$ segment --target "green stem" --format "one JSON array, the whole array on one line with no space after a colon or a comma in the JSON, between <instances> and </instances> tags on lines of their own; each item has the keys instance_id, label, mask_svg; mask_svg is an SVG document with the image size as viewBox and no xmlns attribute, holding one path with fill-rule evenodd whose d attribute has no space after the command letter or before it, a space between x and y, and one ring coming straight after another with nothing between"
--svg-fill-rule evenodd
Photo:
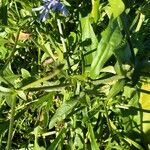
<instances>
[{"instance_id":1,"label":"green stem","mask_svg":"<svg viewBox=\"0 0 150 150\"><path fill-rule=\"evenodd\" d=\"M63 31L61 26L61 22L60 19L57 19L57 23L58 27L61 37L60 37L62 42L64 54L65 53L67 52L66 44L65 43L65 39L63 37Z\"/></svg>"},{"instance_id":2,"label":"green stem","mask_svg":"<svg viewBox=\"0 0 150 150\"><path fill-rule=\"evenodd\" d=\"M38 64L40 67L41 63L41 51L42 50L38 49Z\"/></svg>"},{"instance_id":3,"label":"green stem","mask_svg":"<svg viewBox=\"0 0 150 150\"><path fill-rule=\"evenodd\" d=\"M111 134L113 134L112 128L110 123L109 118L107 107L107 103L108 99L104 105L105 116L107 121L108 127Z\"/></svg>"},{"instance_id":4,"label":"green stem","mask_svg":"<svg viewBox=\"0 0 150 150\"><path fill-rule=\"evenodd\" d=\"M25 86L20 89L25 90L35 87L34 86L38 85L43 82L48 80L56 76L60 71L61 70L55 70L55 72L50 75L47 76L40 79Z\"/></svg>"},{"instance_id":5,"label":"green stem","mask_svg":"<svg viewBox=\"0 0 150 150\"><path fill-rule=\"evenodd\" d=\"M67 51L66 44L65 43L65 39L63 37L63 32L60 19L57 19L57 23L59 31L59 32L61 36L61 38L60 36L63 47L63 52L67 54L67 55L66 59L67 63L69 69L68 74L70 74L71 68L71 67L68 54Z\"/></svg>"},{"instance_id":6,"label":"green stem","mask_svg":"<svg viewBox=\"0 0 150 150\"><path fill-rule=\"evenodd\" d=\"M85 61L83 53L81 55L82 60L81 63L82 67L80 68L82 68L81 73L84 74L85 72Z\"/></svg>"},{"instance_id":7,"label":"green stem","mask_svg":"<svg viewBox=\"0 0 150 150\"><path fill-rule=\"evenodd\" d=\"M40 90L45 91L43 90L52 91L60 91L66 87L70 86L72 85L67 84L64 84L60 85L49 86L45 86L30 88L27 90L31 91L42 91Z\"/></svg>"},{"instance_id":8,"label":"green stem","mask_svg":"<svg viewBox=\"0 0 150 150\"><path fill-rule=\"evenodd\" d=\"M6 150L11 150L11 146L13 134L13 130L14 120L15 111L16 103L16 93L13 93L11 97L12 99L11 113L10 118L9 130L7 143Z\"/></svg>"},{"instance_id":9,"label":"green stem","mask_svg":"<svg viewBox=\"0 0 150 150\"><path fill-rule=\"evenodd\" d=\"M28 108L28 106L33 106L31 105L35 103L39 100L37 99L26 103L22 105L17 107L16 110L16 111L26 109L24 108Z\"/></svg>"}]
</instances>

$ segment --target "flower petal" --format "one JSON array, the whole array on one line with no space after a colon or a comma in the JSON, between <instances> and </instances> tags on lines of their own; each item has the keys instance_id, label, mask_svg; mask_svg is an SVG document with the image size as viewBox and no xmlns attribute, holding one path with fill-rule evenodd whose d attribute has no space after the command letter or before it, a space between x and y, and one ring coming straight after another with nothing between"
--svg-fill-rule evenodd
<instances>
[{"instance_id":1,"label":"flower petal","mask_svg":"<svg viewBox=\"0 0 150 150\"><path fill-rule=\"evenodd\" d=\"M43 7L45 6L39 6L41 7L33 8L32 11L40 11L45 8Z\"/></svg>"},{"instance_id":2,"label":"flower petal","mask_svg":"<svg viewBox=\"0 0 150 150\"><path fill-rule=\"evenodd\" d=\"M64 16L67 16L69 13L65 6L60 2L57 0L42 0L44 3L44 5L37 8L33 8L32 11L41 11L39 12L40 14L40 18L38 18L42 21L45 21L47 18L50 10L52 9L53 11L57 11L61 12Z\"/></svg>"}]
</instances>

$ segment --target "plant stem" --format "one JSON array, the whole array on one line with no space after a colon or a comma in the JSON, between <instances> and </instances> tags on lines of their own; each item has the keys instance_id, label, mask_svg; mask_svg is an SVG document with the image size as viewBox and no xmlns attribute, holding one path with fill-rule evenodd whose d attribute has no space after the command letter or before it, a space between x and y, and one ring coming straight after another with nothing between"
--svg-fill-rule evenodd
<instances>
[{"instance_id":1,"label":"plant stem","mask_svg":"<svg viewBox=\"0 0 150 150\"><path fill-rule=\"evenodd\" d=\"M66 46L65 41L65 39L63 37L63 32L60 19L57 19L57 23L59 31L59 32L61 36L60 38L63 46L63 52L67 54L66 61L67 59L67 64L70 71L71 69L71 65L70 64L68 55ZM68 74L71 74L69 72L68 70Z\"/></svg>"},{"instance_id":2,"label":"plant stem","mask_svg":"<svg viewBox=\"0 0 150 150\"><path fill-rule=\"evenodd\" d=\"M60 37L62 42L63 48L64 53L67 52L65 41L65 39L63 37L63 33L61 25L61 23L60 19L57 19L57 23L59 31L61 35L61 37Z\"/></svg>"},{"instance_id":3,"label":"plant stem","mask_svg":"<svg viewBox=\"0 0 150 150\"><path fill-rule=\"evenodd\" d=\"M60 71L61 70L55 70L55 72L50 75L47 76L40 79L25 86L20 89L25 90L32 88L37 85L52 78L56 76Z\"/></svg>"},{"instance_id":4,"label":"plant stem","mask_svg":"<svg viewBox=\"0 0 150 150\"><path fill-rule=\"evenodd\" d=\"M30 88L27 90L31 91L41 91L39 90L44 91L44 90L51 91L60 91L66 87L70 86L72 85L67 84L64 84L60 85L49 86L45 86Z\"/></svg>"},{"instance_id":5,"label":"plant stem","mask_svg":"<svg viewBox=\"0 0 150 150\"><path fill-rule=\"evenodd\" d=\"M14 120L15 111L16 101L16 93L14 93L11 95L12 101L11 112L10 119L9 130L7 143L6 150L11 150L11 146L13 134L13 130Z\"/></svg>"},{"instance_id":6,"label":"plant stem","mask_svg":"<svg viewBox=\"0 0 150 150\"><path fill-rule=\"evenodd\" d=\"M105 116L107 121L108 127L111 134L113 134L112 128L110 122L107 108L107 100L106 103L104 105Z\"/></svg>"}]
</instances>

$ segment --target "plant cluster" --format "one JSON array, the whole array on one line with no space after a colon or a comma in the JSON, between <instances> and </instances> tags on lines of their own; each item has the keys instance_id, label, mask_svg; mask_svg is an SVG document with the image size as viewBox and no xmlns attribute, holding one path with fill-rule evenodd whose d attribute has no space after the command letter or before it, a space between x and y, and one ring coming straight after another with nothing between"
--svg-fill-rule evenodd
<instances>
[{"instance_id":1,"label":"plant cluster","mask_svg":"<svg viewBox=\"0 0 150 150\"><path fill-rule=\"evenodd\" d=\"M1 0L0 5L0 149L37 150L113 150L127 150L131 149L144 150L148 150L150 146L150 81L149 77L150 73L150 2L147 0L86 0L45 0L41 1L35 0L32 1L28 0L21 1L17 0L10 1L6 0Z\"/></svg>"}]
</instances>

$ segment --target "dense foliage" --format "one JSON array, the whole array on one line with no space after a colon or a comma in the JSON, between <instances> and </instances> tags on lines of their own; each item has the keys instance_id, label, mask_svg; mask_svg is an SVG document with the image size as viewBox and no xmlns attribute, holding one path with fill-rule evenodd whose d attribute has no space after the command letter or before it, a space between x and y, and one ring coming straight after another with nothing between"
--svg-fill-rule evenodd
<instances>
[{"instance_id":1,"label":"dense foliage","mask_svg":"<svg viewBox=\"0 0 150 150\"><path fill-rule=\"evenodd\" d=\"M0 5L0 149L14 149L57 150L108 150L112 149L117 150L127 150L131 149L146 150L150 149L150 81L149 77L150 73L150 0L62 0L61 2L54 0L46 0L42 1L34 0L15 0L11 1L5 0L1 0ZM51 9L47 10L46 5L50 2L57 2L51 5ZM41 6L43 12L37 11L32 11L32 9Z\"/></svg>"}]
</instances>

